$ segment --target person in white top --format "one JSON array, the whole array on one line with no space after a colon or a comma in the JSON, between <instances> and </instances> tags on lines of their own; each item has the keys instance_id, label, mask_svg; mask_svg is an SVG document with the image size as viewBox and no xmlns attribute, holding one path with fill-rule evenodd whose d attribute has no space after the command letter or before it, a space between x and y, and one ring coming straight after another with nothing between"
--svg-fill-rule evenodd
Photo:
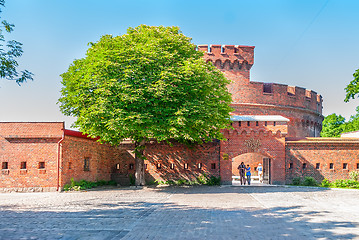
<instances>
[{"instance_id":1,"label":"person in white top","mask_svg":"<svg viewBox=\"0 0 359 240\"><path fill-rule=\"evenodd\" d=\"M263 183L263 170L262 165L263 164L259 163L257 169L260 183Z\"/></svg>"}]
</instances>

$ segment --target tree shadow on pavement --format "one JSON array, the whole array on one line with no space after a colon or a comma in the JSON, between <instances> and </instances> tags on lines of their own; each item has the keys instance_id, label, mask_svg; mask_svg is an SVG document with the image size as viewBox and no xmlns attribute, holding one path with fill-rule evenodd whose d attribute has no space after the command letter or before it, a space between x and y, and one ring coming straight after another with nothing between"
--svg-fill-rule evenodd
<instances>
[{"instance_id":1,"label":"tree shadow on pavement","mask_svg":"<svg viewBox=\"0 0 359 240\"><path fill-rule=\"evenodd\" d=\"M203 185L197 186L199 185L189 186L169 186L163 185L165 186L156 186L151 188L157 191L171 193L178 193L195 194L204 193L208 194L212 193L216 194L221 193L264 193L269 192L267 193L284 192L321 192L330 191L330 188L316 187L289 186L288 185L270 186L233 186L229 185L215 186L207 186Z\"/></svg>"},{"instance_id":2,"label":"tree shadow on pavement","mask_svg":"<svg viewBox=\"0 0 359 240\"><path fill-rule=\"evenodd\" d=\"M134 239L242 239L351 239L359 237L359 222L341 221L318 221L326 212L310 211L305 211L302 206L264 208L258 207L212 208L193 206L189 203L177 204L163 199L159 201L152 201L148 199L141 201L128 202L123 199L109 201L105 200L98 202L93 202L91 206L79 206L80 202L70 203L66 206L50 206L35 210L2 205L0 203L0 239Z\"/></svg>"}]
</instances>

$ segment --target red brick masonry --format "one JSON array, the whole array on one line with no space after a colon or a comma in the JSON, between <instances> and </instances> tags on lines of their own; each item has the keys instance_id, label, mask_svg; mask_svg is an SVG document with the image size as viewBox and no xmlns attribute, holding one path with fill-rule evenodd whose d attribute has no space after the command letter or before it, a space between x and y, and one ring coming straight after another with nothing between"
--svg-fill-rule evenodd
<instances>
[{"instance_id":1,"label":"red brick masonry","mask_svg":"<svg viewBox=\"0 0 359 240\"><path fill-rule=\"evenodd\" d=\"M175 142L170 145L163 143L152 142L147 145L146 154L146 180L150 182L157 179L162 181L184 179L193 180L204 173L215 176L221 176L223 183L230 184L232 175L237 175L237 167L241 161L251 165L253 170L258 164L263 162L263 158L271 159L271 183L290 183L293 177L300 177L311 176L320 181L324 178L331 180L349 178L349 172L359 168L359 139L315 138L307 138L299 140L286 139L283 125L262 125L247 127L240 126L235 126L233 130L223 131L227 141L216 141L195 146L185 146ZM79 180L83 179L91 181L114 179L123 184L129 184L129 176L134 174L133 144L126 142L117 147L112 147L106 144L101 144L77 132L63 129L63 123L0 123L0 162L2 167L0 177L0 188L3 192L7 190L26 191L45 191L58 190L72 178ZM12 126L17 132L11 131ZM283 131L276 131L275 127Z\"/></svg>"},{"instance_id":2,"label":"red brick masonry","mask_svg":"<svg viewBox=\"0 0 359 240\"><path fill-rule=\"evenodd\" d=\"M354 171L359 171L359 139L357 138L349 139L351 138L305 138L305 139L294 141L286 140L286 182L291 184L291 180L295 177L311 176L320 181L325 178L331 181L338 179L349 179L349 172Z\"/></svg>"},{"instance_id":3,"label":"red brick masonry","mask_svg":"<svg viewBox=\"0 0 359 240\"><path fill-rule=\"evenodd\" d=\"M63 136L64 123L59 122L57 123L0 123L0 162L1 166L0 181L0 189L14 188L20 191L24 188L33 188L32 191L51 190L57 190L58 181L59 143Z\"/></svg>"},{"instance_id":4,"label":"red brick masonry","mask_svg":"<svg viewBox=\"0 0 359 240\"><path fill-rule=\"evenodd\" d=\"M223 184L231 184L233 175L238 175L237 167L241 161L251 165L253 174L256 175L255 168L259 163L266 164L267 182L274 184L290 183L294 177L312 176L320 181L324 178L331 180L342 178L349 178L349 171L359 170L359 139L315 138L320 135L322 120L322 97L315 92L299 87L280 84L255 82L250 81L250 70L254 62L254 46L216 45L200 45L197 50L204 51L204 60L211 62L232 81L228 88L232 96L233 115L258 115L262 116L277 115L287 118L290 122L256 121L233 121L233 129L223 131L226 141L215 141L194 146L185 146L175 142L170 145L153 141L146 146L146 182L186 179L191 181L204 174L216 177L220 176ZM135 166L133 150L134 146L131 142L125 142L119 146L115 147L100 143L77 131L65 130L63 122L32 123L24 122L1 122L0 127L0 162L1 166L0 183L0 191L44 191L59 190L72 179L77 180L85 179L90 181L105 180L114 180L121 184L129 184L135 172Z\"/></svg>"},{"instance_id":5,"label":"red brick masonry","mask_svg":"<svg viewBox=\"0 0 359 240\"><path fill-rule=\"evenodd\" d=\"M321 130L321 124L323 119L322 112L322 97L314 91L295 86L290 86L282 84L255 82L250 81L250 70L254 62L254 46L216 45L199 45L198 49L205 52L204 58L207 62L211 62L224 73L226 77L232 81L228 88L229 91L232 95L232 106L235 110L234 114L239 115L280 115L290 119L288 133L290 137L318 137Z\"/></svg>"}]
</instances>

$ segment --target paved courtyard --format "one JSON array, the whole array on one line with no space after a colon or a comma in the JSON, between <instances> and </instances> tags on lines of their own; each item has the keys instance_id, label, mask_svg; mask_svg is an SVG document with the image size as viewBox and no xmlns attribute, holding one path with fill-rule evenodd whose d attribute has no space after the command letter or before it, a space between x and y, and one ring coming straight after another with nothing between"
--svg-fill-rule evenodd
<instances>
[{"instance_id":1,"label":"paved courtyard","mask_svg":"<svg viewBox=\"0 0 359 240\"><path fill-rule=\"evenodd\" d=\"M165 187L134 189L129 188L115 189L102 189L83 192L43 193L0 193L0 239L160 239L344 239L359 239L359 190L350 190L295 187L277 187L269 186L257 187L253 186L249 187L232 186L212 187L204 186L200 187Z\"/></svg>"}]
</instances>

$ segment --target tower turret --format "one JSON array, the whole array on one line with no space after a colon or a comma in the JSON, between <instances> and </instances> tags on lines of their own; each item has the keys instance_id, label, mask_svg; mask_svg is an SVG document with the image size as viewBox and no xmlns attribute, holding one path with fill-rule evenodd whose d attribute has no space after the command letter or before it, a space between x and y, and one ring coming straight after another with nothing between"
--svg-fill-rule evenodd
<instances>
[{"instance_id":1,"label":"tower turret","mask_svg":"<svg viewBox=\"0 0 359 240\"><path fill-rule=\"evenodd\" d=\"M208 49L208 45L199 45L198 50L205 52L204 58L207 62L211 62L219 69L223 71L228 79L235 81L243 81L248 82L250 77L250 70L254 62L254 46L227 45L210 45Z\"/></svg>"},{"instance_id":2,"label":"tower turret","mask_svg":"<svg viewBox=\"0 0 359 240\"><path fill-rule=\"evenodd\" d=\"M228 89L232 96L232 106L235 110L232 114L241 115L280 115L289 119L288 128L288 137L315 137L319 135L323 118L322 114L322 97L314 91L299 87L282 84L257 82L250 81L250 70L254 62L254 46L228 45L199 45L198 50L204 52L204 59L208 62L212 62L217 68L221 70L224 74L232 82L228 85Z\"/></svg>"}]
</instances>

